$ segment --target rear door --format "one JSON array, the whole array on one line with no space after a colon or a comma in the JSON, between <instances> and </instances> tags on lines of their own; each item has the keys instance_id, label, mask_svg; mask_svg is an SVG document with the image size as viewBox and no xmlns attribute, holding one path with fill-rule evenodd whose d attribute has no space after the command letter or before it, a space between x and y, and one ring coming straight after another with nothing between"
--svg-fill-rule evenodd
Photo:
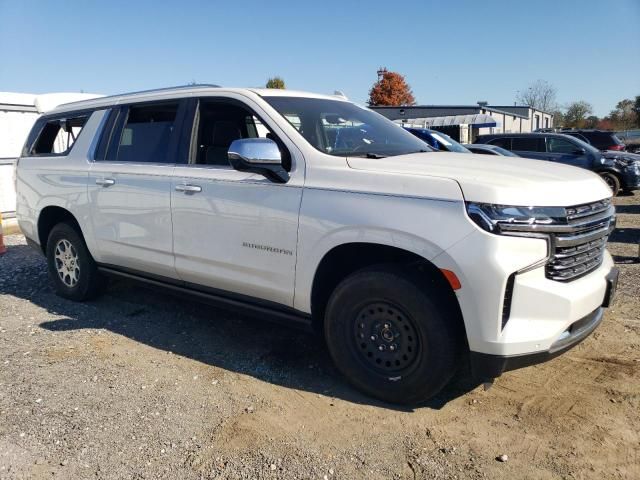
<instances>
[{"instance_id":1,"label":"rear door","mask_svg":"<svg viewBox=\"0 0 640 480\"><path fill-rule=\"evenodd\" d=\"M100 263L121 268L176 279L172 243L173 233L170 208L172 175L175 168L179 129L186 101L171 100L122 106L113 110L97 150L96 156L89 173L88 187L90 215L98 251L98 259Z\"/></svg>"},{"instance_id":2,"label":"rear door","mask_svg":"<svg viewBox=\"0 0 640 480\"><path fill-rule=\"evenodd\" d=\"M574 143L573 139L569 137L564 138L560 137L546 137L546 147L548 159L552 161L565 164L583 168L589 168L591 164L590 158L586 150L577 143Z\"/></svg>"}]
</instances>

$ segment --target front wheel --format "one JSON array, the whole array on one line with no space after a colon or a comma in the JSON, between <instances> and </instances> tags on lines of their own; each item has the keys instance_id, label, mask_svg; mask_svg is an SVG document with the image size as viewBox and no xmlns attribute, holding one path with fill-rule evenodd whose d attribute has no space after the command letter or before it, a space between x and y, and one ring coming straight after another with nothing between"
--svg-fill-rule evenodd
<instances>
[{"instance_id":1,"label":"front wheel","mask_svg":"<svg viewBox=\"0 0 640 480\"><path fill-rule=\"evenodd\" d=\"M619 192L621 187L621 183L619 178L613 173L609 172L605 172L600 174L603 180L605 181L612 191L614 198Z\"/></svg>"},{"instance_id":2,"label":"front wheel","mask_svg":"<svg viewBox=\"0 0 640 480\"><path fill-rule=\"evenodd\" d=\"M387 402L403 404L415 404L425 401L439 392L456 372L460 359L460 339L456 328L457 322L456 314L435 285L431 287L403 270L393 267L377 267L356 272L340 283L331 296L327 307L325 321L325 337L329 351L337 367L351 383L367 394Z\"/></svg>"},{"instance_id":3,"label":"front wheel","mask_svg":"<svg viewBox=\"0 0 640 480\"><path fill-rule=\"evenodd\" d=\"M95 297L100 291L105 281L98 271L95 263L89 252L83 239L73 226L67 223L59 223L52 228L47 241L46 250L49 275L54 285L54 289L58 295L76 301L81 301Z\"/></svg>"}]
</instances>

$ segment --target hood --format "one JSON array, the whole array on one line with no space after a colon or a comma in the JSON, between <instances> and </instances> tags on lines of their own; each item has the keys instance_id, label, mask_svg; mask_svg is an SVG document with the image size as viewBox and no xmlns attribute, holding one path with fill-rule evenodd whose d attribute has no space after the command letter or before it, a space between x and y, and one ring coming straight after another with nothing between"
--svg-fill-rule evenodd
<instances>
[{"instance_id":1,"label":"hood","mask_svg":"<svg viewBox=\"0 0 640 480\"><path fill-rule=\"evenodd\" d=\"M588 203L610 197L613 193L599 176L588 170L545 161L511 157L503 157L472 154L442 153L420 153L377 159L350 157L346 161L352 169L447 178L458 182L467 201L523 206L568 206Z\"/></svg>"},{"instance_id":2,"label":"hood","mask_svg":"<svg viewBox=\"0 0 640 480\"><path fill-rule=\"evenodd\" d=\"M636 154L628 152L622 151L616 151L608 150L602 152L602 156L607 159L615 160L617 159L621 159L629 161L640 162L640 154Z\"/></svg>"}]
</instances>

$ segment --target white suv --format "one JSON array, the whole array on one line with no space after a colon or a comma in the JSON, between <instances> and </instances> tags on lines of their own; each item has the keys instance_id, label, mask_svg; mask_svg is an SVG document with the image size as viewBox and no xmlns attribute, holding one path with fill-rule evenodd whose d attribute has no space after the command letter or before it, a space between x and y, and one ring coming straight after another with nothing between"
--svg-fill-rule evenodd
<instances>
[{"instance_id":1,"label":"white suv","mask_svg":"<svg viewBox=\"0 0 640 480\"><path fill-rule=\"evenodd\" d=\"M526 159L432 152L428 145L381 116L341 98L288 91L191 86L114 96L63 105L36 121L17 166L18 220L27 240L46 255L51 278L58 294L73 300L84 300L99 293L105 274L123 275L200 297L248 308L262 316L287 320L322 331L335 364L356 387L385 401L414 404L435 395L466 360L479 381L490 381L504 371L545 360L577 344L598 326L614 292L618 274L604 246L615 222L610 189L597 175L583 169Z\"/></svg>"}]
</instances>

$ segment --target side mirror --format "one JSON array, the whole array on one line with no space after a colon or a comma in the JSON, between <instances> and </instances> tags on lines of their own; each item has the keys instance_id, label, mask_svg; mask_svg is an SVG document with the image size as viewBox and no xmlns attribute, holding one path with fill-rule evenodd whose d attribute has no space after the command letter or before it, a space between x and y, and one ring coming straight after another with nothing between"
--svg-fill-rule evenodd
<instances>
[{"instance_id":1,"label":"side mirror","mask_svg":"<svg viewBox=\"0 0 640 480\"><path fill-rule=\"evenodd\" d=\"M577 155L582 155L586 154L586 150L583 148L577 148L573 153Z\"/></svg>"},{"instance_id":2,"label":"side mirror","mask_svg":"<svg viewBox=\"0 0 640 480\"><path fill-rule=\"evenodd\" d=\"M275 182L282 183L286 183L290 178L288 173L282 166L282 159L280 151L277 145L273 140L266 138L249 138L236 140L231 143L228 152L228 159L233 168L239 171L243 171L261 174Z\"/></svg>"}]
</instances>

